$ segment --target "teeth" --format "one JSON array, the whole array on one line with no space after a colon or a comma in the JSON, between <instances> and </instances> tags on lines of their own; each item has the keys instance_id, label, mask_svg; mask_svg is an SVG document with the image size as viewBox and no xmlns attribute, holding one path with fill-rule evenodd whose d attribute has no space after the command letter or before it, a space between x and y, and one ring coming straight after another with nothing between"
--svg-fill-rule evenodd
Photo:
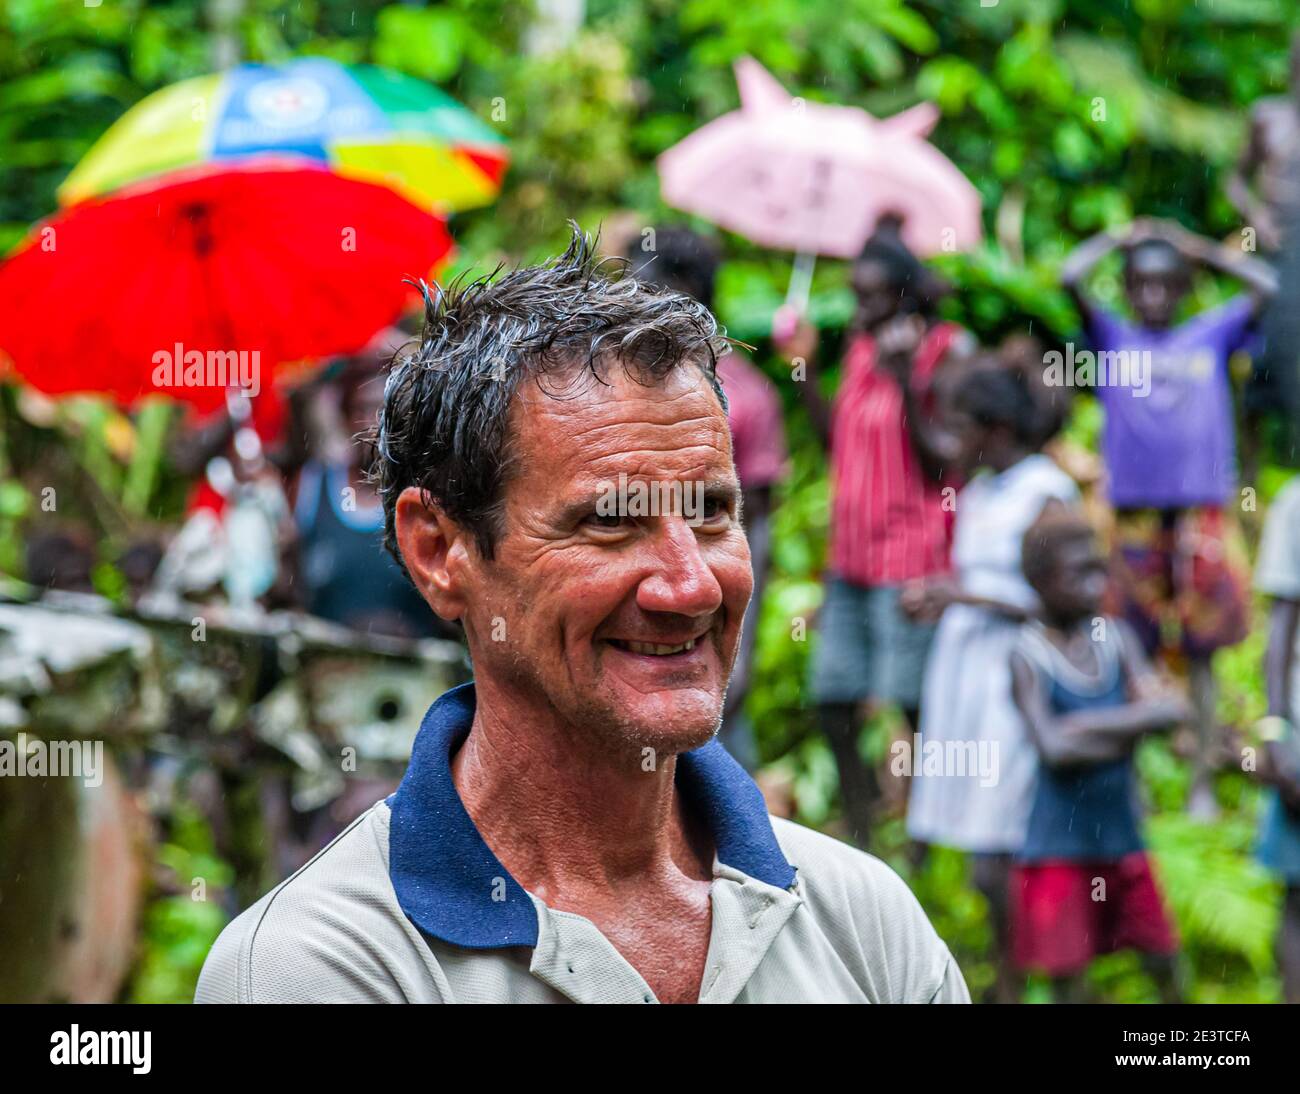
<instances>
[{"instance_id":1,"label":"teeth","mask_svg":"<svg viewBox=\"0 0 1300 1094\"><path fill-rule=\"evenodd\" d=\"M690 650L694 648L696 640L692 639L684 643L676 645L669 645L632 641L627 641L619 644L626 646L629 651L643 655L664 656Z\"/></svg>"}]
</instances>

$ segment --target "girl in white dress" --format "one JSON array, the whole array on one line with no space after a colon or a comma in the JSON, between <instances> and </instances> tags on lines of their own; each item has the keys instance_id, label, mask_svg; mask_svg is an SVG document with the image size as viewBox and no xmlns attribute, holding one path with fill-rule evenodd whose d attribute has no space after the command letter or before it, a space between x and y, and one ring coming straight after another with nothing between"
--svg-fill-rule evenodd
<instances>
[{"instance_id":1,"label":"girl in white dress","mask_svg":"<svg viewBox=\"0 0 1300 1094\"><path fill-rule=\"evenodd\" d=\"M953 393L952 429L965 465L978 471L956 498L951 580L907 589L902 606L918 618L941 618L923 681L919 742L914 742L907 828L913 840L976 852L975 882L988 899L995 930L1004 939L1009 859L1023 843L1036 778L1037 756L1012 697L1009 656L1023 622L1037 608L1037 598L1021 573L1021 545L1025 532L1050 506L1078 504L1077 485L1050 458L1036 451L1040 411L1019 375L1008 370L980 367L964 376Z\"/></svg>"}]
</instances>

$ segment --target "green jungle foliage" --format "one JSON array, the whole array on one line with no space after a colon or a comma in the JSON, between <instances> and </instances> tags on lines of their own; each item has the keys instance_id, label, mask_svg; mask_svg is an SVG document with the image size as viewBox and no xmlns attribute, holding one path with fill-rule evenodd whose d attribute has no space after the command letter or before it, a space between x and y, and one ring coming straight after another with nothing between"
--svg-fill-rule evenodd
<instances>
[{"instance_id":1,"label":"green jungle foliage","mask_svg":"<svg viewBox=\"0 0 1300 1094\"><path fill-rule=\"evenodd\" d=\"M1295 0L1001 0L989 8L963 0L772 0L589 0L586 25L563 50L543 56L528 53L529 5L498 0L457 0L424 6L345 0L158 0L0 0L0 251L16 243L33 221L52 212L57 183L111 121L151 90L212 69L217 28L246 60L276 62L304 53L386 65L437 83L502 129L515 157L499 202L455 220L461 266L486 266L550 254L564 241L568 217L590 228L623 209L649 227L675 216L659 199L653 158L676 140L737 103L731 61L750 53L796 94L890 114L927 98L944 116L933 138L981 190L988 240L980 250L938 263L953 287L949 313L988 341L1027 326L1061 339L1075 331L1076 317L1058 285L1059 261L1077 239L1138 214L1175 217L1192 230L1227 239L1242 228L1223 196L1223 182L1244 136L1247 106L1261 96L1284 93ZM819 593L829 502L824 458L765 337L789 275L789 259L728 236L717 309L732 334L751 343L786 398L792 469L776 519L773 579L759 619L758 668L750 705L764 759L790 773L802 820L833 827L837 812L835 766L812 724L803 686ZM1223 822L1209 827L1183 818L1187 765L1166 742L1152 742L1140 756L1153 846L1186 947L1194 999L1277 999L1271 947L1279 892L1249 859L1259 792L1240 774L1220 779ZM21 575L22 537L41 515L33 468L83 502L102 544L96 583L110 597L122 594L115 553L134 531L178 516L185 488L163 461L166 407L126 416L93 400L70 400L33 422L12 388L0 392L0 571ZM938 851L912 868L899 818L882 821L875 847L911 880L979 995L992 983L987 919L962 855ZM130 993L140 999L186 998L216 923L183 893L159 898L149 912L145 953ZM1219 657L1223 718L1239 729L1263 711L1259 637ZM851 308L843 264L822 262L814 282L812 313L833 351ZM1093 985L1101 999L1148 999L1154 992L1134 962L1121 955L1097 964ZM193 820L162 850L178 877L193 876L188 861L209 853ZM896 723L886 714L864 728L863 749L881 757ZM1097 409L1079 402L1070 438L1095 446ZM1256 484L1266 500L1288 472L1269 466ZM1102 274L1097 290L1114 294L1115 279Z\"/></svg>"}]
</instances>

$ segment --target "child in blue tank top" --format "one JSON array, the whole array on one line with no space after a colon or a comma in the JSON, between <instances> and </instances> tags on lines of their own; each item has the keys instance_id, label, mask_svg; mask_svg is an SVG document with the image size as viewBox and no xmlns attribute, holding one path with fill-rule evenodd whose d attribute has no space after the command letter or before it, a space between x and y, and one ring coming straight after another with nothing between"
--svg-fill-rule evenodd
<instances>
[{"instance_id":1,"label":"child in blue tank top","mask_svg":"<svg viewBox=\"0 0 1300 1094\"><path fill-rule=\"evenodd\" d=\"M1099 615L1107 568L1090 525L1073 513L1054 513L1035 523L1025 535L1022 554L1024 574L1041 602L1039 617L1026 625L1011 656L1014 698L1041 761L1026 838L1011 878L1011 926L1013 959L1020 970L1048 973L1058 999L1078 998L1082 976L1094 956L1127 947L1141 951L1167 1002L1176 997L1174 966L1177 943L1164 909L1143 843L1132 752L1141 736L1184 720L1190 713L1184 700L1165 694L1135 638L1122 621Z\"/></svg>"}]
</instances>

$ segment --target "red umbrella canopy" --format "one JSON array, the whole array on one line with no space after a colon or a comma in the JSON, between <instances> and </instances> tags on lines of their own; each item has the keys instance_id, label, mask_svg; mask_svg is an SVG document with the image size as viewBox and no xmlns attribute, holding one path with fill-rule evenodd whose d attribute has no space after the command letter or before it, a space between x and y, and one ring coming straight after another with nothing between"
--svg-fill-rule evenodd
<instances>
[{"instance_id":1,"label":"red umbrella canopy","mask_svg":"<svg viewBox=\"0 0 1300 1094\"><path fill-rule=\"evenodd\" d=\"M265 170L205 171L83 202L38 225L0 269L0 351L26 380L45 393L103 392L129 403L149 394L165 393L206 410L222 405L231 386L253 393L268 386L277 365L356 351L399 316L411 293L403 278L424 276L452 250L444 223L384 186L339 176L325 169L271 167Z\"/></svg>"}]
</instances>

